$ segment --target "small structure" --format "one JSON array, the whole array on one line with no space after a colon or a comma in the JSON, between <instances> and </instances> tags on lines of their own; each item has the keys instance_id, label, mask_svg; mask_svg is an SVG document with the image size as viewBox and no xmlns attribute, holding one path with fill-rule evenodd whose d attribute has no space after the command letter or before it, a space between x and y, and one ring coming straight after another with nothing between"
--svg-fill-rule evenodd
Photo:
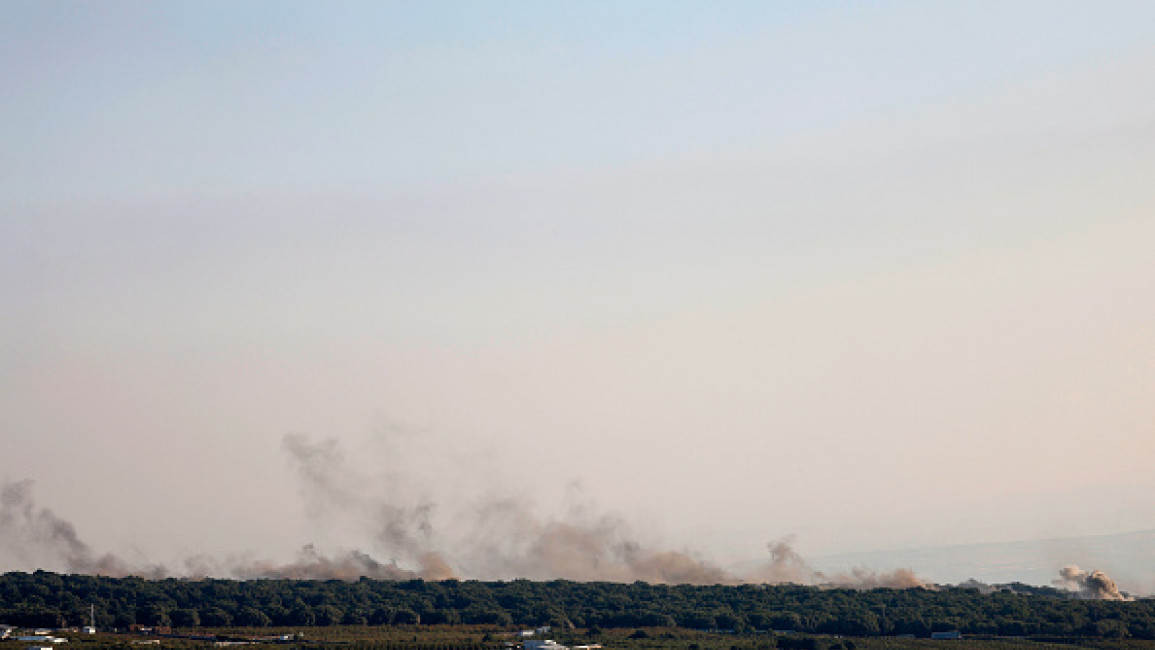
<instances>
[{"instance_id":1,"label":"small structure","mask_svg":"<svg viewBox=\"0 0 1155 650\"><path fill-rule=\"evenodd\" d=\"M39 645L67 643L68 639L61 637L57 637L45 635L32 635L30 636L25 636L17 637L17 641L34 643Z\"/></svg>"},{"instance_id":2,"label":"small structure","mask_svg":"<svg viewBox=\"0 0 1155 650\"><path fill-rule=\"evenodd\" d=\"M546 639L544 640L526 640L524 643L524 650L569 650L566 646L561 645L550 639Z\"/></svg>"},{"instance_id":3,"label":"small structure","mask_svg":"<svg viewBox=\"0 0 1155 650\"><path fill-rule=\"evenodd\" d=\"M151 627L138 624L130 624L129 629L130 633L143 634L153 634L164 635L173 633L170 626L157 626Z\"/></svg>"}]
</instances>

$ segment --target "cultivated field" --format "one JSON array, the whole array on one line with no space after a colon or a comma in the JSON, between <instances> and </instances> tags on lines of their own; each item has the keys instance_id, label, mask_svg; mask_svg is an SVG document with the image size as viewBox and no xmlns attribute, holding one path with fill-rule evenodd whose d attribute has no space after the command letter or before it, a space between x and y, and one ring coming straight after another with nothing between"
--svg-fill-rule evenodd
<instances>
[{"instance_id":1,"label":"cultivated field","mask_svg":"<svg viewBox=\"0 0 1155 650\"><path fill-rule=\"evenodd\" d=\"M180 630L171 636L105 633L93 635L69 635L68 650L104 650L108 648L144 650L155 647L187 650L248 645L275 645L282 648L314 649L383 650L403 649L422 650L498 650L521 647L521 641L512 630L489 626L338 626L319 628L239 628ZM884 637L849 638L817 635L779 635L760 633L737 634L666 628L643 628L636 630L602 630L591 635L585 630L557 632L550 636L560 644L570 646L600 644L607 650L768 650L781 647L802 650L1072 650L1076 648L1107 650L1155 650L1155 641L1123 639L1067 638L965 638L960 640ZM274 642L271 638L292 635L293 640ZM5 645L16 650L19 642L9 641ZM216 637L216 642L203 639L209 636Z\"/></svg>"}]
</instances>

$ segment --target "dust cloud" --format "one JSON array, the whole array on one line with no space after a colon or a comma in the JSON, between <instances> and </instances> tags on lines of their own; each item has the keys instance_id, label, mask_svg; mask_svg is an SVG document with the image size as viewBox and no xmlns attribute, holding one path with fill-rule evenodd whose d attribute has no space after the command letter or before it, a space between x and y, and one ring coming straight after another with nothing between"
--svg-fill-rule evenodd
<instances>
[{"instance_id":1,"label":"dust cloud","mask_svg":"<svg viewBox=\"0 0 1155 650\"><path fill-rule=\"evenodd\" d=\"M1082 598L1100 600L1127 601L1133 600L1133 598L1119 591L1115 581L1101 570L1084 571L1076 565L1070 565L1060 569L1060 577L1053 582L1058 586L1074 591Z\"/></svg>"},{"instance_id":2,"label":"dust cloud","mask_svg":"<svg viewBox=\"0 0 1155 650\"><path fill-rule=\"evenodd\" d=\"M365 548L327 552L306 543L290 562L278 562L251 556L186 558L180 571L157 565L137 566L109 553L96 553L78 535L73 525L33 501L31 480L4 484L0 499L0 550L27 566L59 566L70 572L112 576L319 579L443 580L457 578L492 580L516 579L705 584L785 583L865 589L880 587L931 588L929 584L907 569L881 573L862 569L830 576L811 567L786 538L768 544L769 559L752 571L738 573L692 551L647 542L626 518L601 510L581 498L580 490L572 488L571 503L559 513L542 514L522 491L481 486L457 486L437 496L445 475L453 472L454 464L434 457L432 466L442 463L440 471L430 471L430 462L415 462L404 436L385 439L377 456L348 452L337 439L314 439L301 434L287 434L280 445L297 482L307 516L319 527L352 526Z\"/></svg>"},{"instance_id":3,"label":"dust cloud","mask_svg":"<svg viewBox=\"0 0 1155 650\"><path fill-rule=\"evenodd\" d=\"M746 577L746 581L774 584L788 583L836 588L866 589L883 588L916 588L931 589L935 586L919 577L910 569L901 568L892 571L880 572L864 568L856 568L849 572L829 575L812 567L793 547L793 537L788 537L768 543L767 547L771 557L769 561Z\"/></svg>"},{"instance_id":4,"label":"dust cloud","mask_svg":"<svg viewBox=\"0 0 1155 650\"><path fill-rule=\"evenodd\" d=\"M5 483L0 490L0 549L24 563L37 565L47 560L61 562L68 572L122 577L131 574L159 578L168 572L163 566L132 567L115 555L108 553L95 553L78 535L74 526L48 509L36 506L32 496L33 481L27 480Z\"/></svg>"}]
</instances>

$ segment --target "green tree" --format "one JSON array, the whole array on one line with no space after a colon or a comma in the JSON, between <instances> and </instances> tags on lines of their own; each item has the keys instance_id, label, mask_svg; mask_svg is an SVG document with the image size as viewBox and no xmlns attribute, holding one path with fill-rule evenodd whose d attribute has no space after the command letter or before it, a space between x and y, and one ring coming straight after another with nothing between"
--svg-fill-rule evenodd
<instances>
[{"instance_id":1,"label":"green tree","mask_svg":"<svg viewBox=\"0 0 1155 650\"><path fill-rule=\"evenodd\" d=\"M194 609L181 608L171 611L170 616L171 622L174 627L182 628L199 627L202 623L198 612Z\"/></svg>"},{"instance_id":2,"label":"green tree","mask_svg":"<svg viewBox=\"0 0 1155 650\"><path fill-rule=\"evenodd\" d=\"M331 626L339 624L344 615L341 610L331 605L321 605L313 610L316 625L323 626Z\"/></svg>"},{"instance_id":3,"label":"green tree","mask_svg":"<svg viewBox=\"0 0 1155 650\"><path fill-rule=\"evenodd\" d=\"M161 605L156 603L151 603L138 610L136 620L142 624L148 626L171 626L171 621L168 611Z\"/></svg>"},{"instance_id":4,"label":"green tree","mask_svg":"<svg viewBox=\"0 0 1155 650\"><path fill-rule=\"evenodd\" d=\"M416 612L411 609L400 609L395 612L391 622L395 625L416 625L420 623L420 617Z\"/></svg>"},{"instance_id":5,"label":"green tree","mask_svg":"<svg viewBox=\"0 0 1155 650\"><path fill-rule=\"evenodd\" d=\"M262 611L253 607L243 607L237 614L234 620L237 625L247 627L269 627L272 623L270 617Z\"/></svg>"},{"instance_id":6,"label":"green tree","mask_svg":"<svg viewBox=\"0 0 1155 650\"><path fill-rule=\"evenodd\" d=\"M200 618L202 624L208 627L228 627L232 625L232 616L222 608L218 607L211 607L201 611Z\"/></svg>"}]
</instances>

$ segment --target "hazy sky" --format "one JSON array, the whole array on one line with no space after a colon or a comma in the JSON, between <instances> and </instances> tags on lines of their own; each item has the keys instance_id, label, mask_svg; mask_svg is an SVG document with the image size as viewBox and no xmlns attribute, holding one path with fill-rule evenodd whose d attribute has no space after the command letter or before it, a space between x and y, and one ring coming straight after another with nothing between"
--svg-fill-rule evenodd
<instances>
[{"instance_id":1,"label":"hazy sky","mask_svg":"<svg viewBox=\"0 0 1155 650\"><path fill-rule=\"evenodd\" d=\"M791 534L809 555L1155 529L1155 2L292 2L72 2L8 0L0 6L0 437L4 480L34 479L36 500L70 521L92 546L155 562L201 553L286 557L308 541L326 549L367 546L354 526L317 517L281 445L286 433L335 443L366 480L400 499L436 503L443 518L484 495L517 495L546 517L579 503L627 519L652 542L727 561L765 555L765 542ZM29 568L10 556L1 568Z\"/></svg>"}]
</instances>

